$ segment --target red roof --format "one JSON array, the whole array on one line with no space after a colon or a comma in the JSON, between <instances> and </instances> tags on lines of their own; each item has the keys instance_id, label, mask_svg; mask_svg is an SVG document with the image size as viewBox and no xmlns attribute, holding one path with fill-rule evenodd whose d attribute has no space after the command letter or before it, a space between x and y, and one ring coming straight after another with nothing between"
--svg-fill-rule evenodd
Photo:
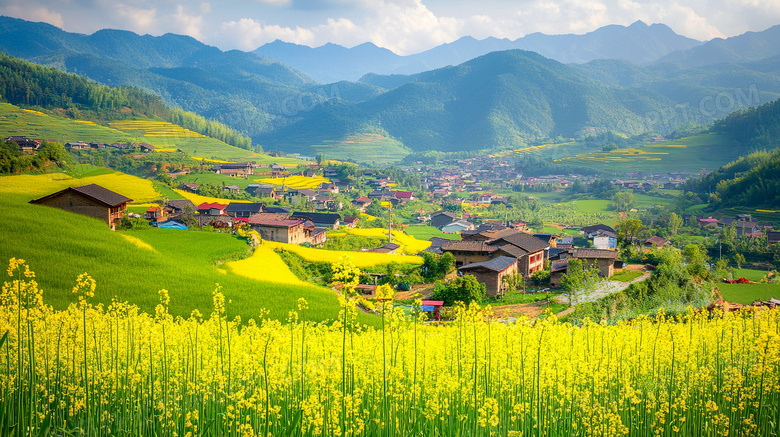
<instances>
[{"instance_id":1,"label":"red roof","mask_svg":"<svg viewBox=\"0 0 780 437\"><path fill-rule=\"evenodd\" d=\"M410 191L396 191L395 193L395 197L400 198L411 198L413 193Z\"/></svg>"},{"instance_id":2,"label":"red roof","mask_svg":"<svg viewBox=\"0 0 780 437\"><path fill-rule=\"evenodd\" d=\"M224 210L229 205L217 203L216 202L212 203L204 202L198 206L198 210L215 209Z\"/></svg>"},{"instance_id":3,"label":"red roof","mask_svg":"<svg viewBox=\"0 0 780 437\"><path fill-rule=\"evenodd\" d=\"M249 218L245 217L235 217L234 220L242 222L247 223L249 222Z\"/></svg>"}]
</instances>

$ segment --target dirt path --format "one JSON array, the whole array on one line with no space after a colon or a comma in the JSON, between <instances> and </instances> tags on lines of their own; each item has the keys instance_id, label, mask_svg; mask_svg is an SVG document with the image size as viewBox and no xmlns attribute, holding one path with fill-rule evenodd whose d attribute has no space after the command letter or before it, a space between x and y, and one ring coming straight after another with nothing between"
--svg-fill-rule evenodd
<instances>
[{"instance_id":1,"label":"dirt path","mask_svg":"<svg viewBox=\"0 0 780 437\"><path fill-rule=\"evenodd\" d=\"M517 304L494 307L493 308L494 315L498 318L503 319L515 319L524 316L531 318L537 317L544 312L547 306L546 301L540 301L524 304Z\"/></svg>"}]
</instances>

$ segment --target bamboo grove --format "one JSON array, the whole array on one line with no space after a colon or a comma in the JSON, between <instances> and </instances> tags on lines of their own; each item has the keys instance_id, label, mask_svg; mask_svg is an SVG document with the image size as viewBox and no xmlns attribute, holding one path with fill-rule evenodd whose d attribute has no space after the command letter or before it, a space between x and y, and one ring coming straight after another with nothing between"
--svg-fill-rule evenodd
<instances>
[{"instance_id":1,"label":"bamboo grove","mask_svg":"<svg viewBox=\"0 0 780 437\"><path fill-rule=\"evenodd\" d=\"M168 293L161 289L155 314L140 313L134 305L118 302L105 306L90 304L98 285L86 274L79 276L73 290L80 300L61 312L45 306L34 276L23 260L12 259L0 299L0 435L278 436L780 436L780 310L720 314L692 311L675 321L661 315L613 325L586 322L582 327L560 322L553 316L507 324L493 318L490 308L460 307L455 322L433 325L424 322L418 309L409 315L392 306L392 294L383 286L380 301L381 327L377 329L354 324L355 306L345 298L339 319L326 323L306 322L307 303L300 299L286 321L270 320L260 313L256 320L225 319L226 300L217 286L209 317L194 311L188 319L168 315Z\"/></svg>"}]
</instances>

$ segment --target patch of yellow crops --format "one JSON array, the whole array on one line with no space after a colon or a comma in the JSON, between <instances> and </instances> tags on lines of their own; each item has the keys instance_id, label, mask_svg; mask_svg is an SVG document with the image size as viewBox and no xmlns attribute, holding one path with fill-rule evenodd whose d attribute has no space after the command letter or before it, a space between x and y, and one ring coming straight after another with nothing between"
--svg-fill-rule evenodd
<instances>
[{"instance_id":1,"label":"patch of yellow crops","mask_svg":"<svg viewBox=\"0 0 780 437\"><path fill-rule=\"evenodd\" d=\"M386 208L388 208L392 206L391 202L387 201L380 201L380 205Z\"/></svg>"},{"instance_id":2,"label":"patch of yellow crops","mask_svg":"<svg viewBox=\"0 0 780 437\"><path fill-rule=\"evenodd\" d=\"M127 121L121 121L108 123L112 128L123 131L132 132L139 132L148 137L172 137L203 138L204 136L198 133L171 123L147 120L131 120Z\"/></svg>"},{"instance_id":3,"label":"patch of yellow crops","mask_svg":"<svg viewBox=\"0 0 780 437\"><path fill-rule=\"evenodd\" d=\"M46 116L48 115L39 111L32 110L26 109L20 109L25 112L42 116Z\"/></svg>"},{"instance_id":4,"label":"patch of yellow crops","mask_svg":"<svg viewBox=\"0 0 780 437\"><path fill-rule=\"evenodd\" d=\"M772 210L768 210L760 209L755 210L758 212L771 213L775 213L778 211Z\"/></svg>"},{"instance_id":5,"label":"patch of yellow crops","mask_svg":"<svg viewBox=\"0 0 780 437\"><path fill-rule=\"evenodd\" d=\"M230 320L224 315L231 304L217 287L211 308L203 308L188 318L174 318L168 313L169 295L162 289L155 314L147 314L126 303L95 306L90 301L101 290L86 274L79 276L74 292L80 302L60 312L41 304L42 292L24 274L25 268L12 259L11 277L5 282L0 309L0 331L7 334L0 359L0 380L4 385L0 405L3 417L27 435L62 435L82 423L85 435L108 435L130 429L133 435L296 436L549 436L776 436L780 391L780 310L715 313L689 311L678 319L645 316L613 325L586 322L582 327L560 322L553 316L500 324L489 308L457 307L454 322L427 325L384 300L377 307L383 329L355 325L355 301L342 300L342 311L334 323L310 323L307 317L309 302L291 300L288 322L264 319ZM382 288L381 293L391 300L393 291Z\"/></svg>"},{"instance_id":6,"label":"patch of yellow crops","mask_svg":"<svg viewBox=\"0 0 780 437\"><path fill-rule=\"evenodd\" d=\"M174 189L174 191L182 196L186 199L191 201L196 207L203 203L218 203L222 204L237 203L252 203L248 200L235 200L219 198L203 196L197 194L182 190Z\"/></svg>"},{"instance_id":7,"label":"patch of yellow crops","mask_svg":"<svg viewBox=\"0 0 780 437\"><path fill-rule=\"evenodd\" d=\"M33 198L40 197L73 186L79 186L94 183L123 195L141 203L150 202L159 198L160 194L155 190L151 181L122 173L117 172L109 174L75 179L65 174L25 175L4 176L0 177L0 192L28 193Z\"/></svg>"},{"instance_id":8,"label":"patch of yellow crops","mask_svg":"<svg viewBox=\"0 0 780 437\"><path fill-rule=\"evenodd\" d=\"M365 219L367 221L372 221L376 220L376 217L366 213L362 213L362 211L360 214L361 218Z\"/></svg>"},{"instance_id":9,"label":"patch of yellow crops","mask_svg":"<svg viewBox=\"0 0 780 437\"><path fill-rule=\"evenodd\" d=\"M94 125L95 123L91 121L85 120L73 120L77 123L87 124L91 124Z\"/></svg>"},{"instance_id":10,"label":"patch of yellow crops","mask_svg":"<svg viewBox=\"0 0 780 437\"><path fill-rule=\"evenodd\" d=\"M657 155L669 155L669 152L650 152L634 148L627 148L623 149L616 149L605 152L603 151L576 155L553 160L558 162L563 161L581 161L604 162L629 161L661 161L662 159Z\"/></svg>"},{"instance_id":11,"label":"patch of yellow crops","mask_svg":"<svg viewBox=\"0 0 780 437\"><path fill-rule=\"evenodd\" d=\"M230 271L238 275L261 281L297 285L301 285L305 284L292 273L287 265L273 249L271 245L264 243L258 246L252 256L243 260L230 262L226 264Z\"/></svg>"},{"instance_id":12,"label":"patch of yellow crops","mask_svg":"<svg viewBox=\"0 0 780 437\"><path fill-rule=\"evenodd\" d=\"M406 234L401 231L393 230L393 242L400 245L398 252L408 255L414 255L428 248L431 244L431 242L426 240L420 240L412 236ZM370 237L375 237L388 238L387 229L381 228L364 228L360 229L353 229L345 230L344 232L355 235Z\"/></svg>"},{"instance_id":13,"label":"patch of yellow crops","mask_svg":"<svg viewBox=\"0 0 780 437\"><path fill-rule=\"evenodd\" d=\"M283 249L295 253L307 261L335 263L341 258L348 258L358 267L369 267L386 264L393 262L399 263L418 264L422 264L423 261L421 257L407 255L364 252L338 251L319 249L284 243L265 241L262 244Z\"/></svg>"},{"instance_id":14,"label":"patch of yellow crops","mask_svg":"<svg viewBox=\"0 0 780 437\"><path fill-rule=\"evenodd\" d=\"M176 147L168 148L157 147L155 150L155 152L160 152L165 153L170 152L174 152L178 150Z\"/></svg>"},{"instance_id":15,"label":"patch of yellow crops","mask_svg":"<svg viewBox=\"0 0 780 437\"><path fill-rule=\"evenodd\" d=\"M220 163L229 163L229 161L225 161L221 160L213 159L206 158L196 157L193 156L192 159L201 161L205 162Z\"/></svg>"},{"instance_id":16,"label":"patch of yellow crops","mask_svg":"<svg viewBox=\"0 0 780 437\"><path fill-rule=\"evenodd\" d=\"M289 188L298 189L306 189L315 190L323 183L330 183L329 179L322 177L289 176L284 178L267 178L255 179L255 181L261 184L284 186Z\"/></svg>"},{"instance_id":17,"label":"patch of yellow crops","mask_svg":"<svg viewBox=\"0 0 780 437\"><path fill-rule=\"evenodd\" d=\"M120 234L123 238L132 244L139 248L151 251L156 253L156 251L152 246L145 242L133 236L126 234Z\"/></svg>"}]
</instances>

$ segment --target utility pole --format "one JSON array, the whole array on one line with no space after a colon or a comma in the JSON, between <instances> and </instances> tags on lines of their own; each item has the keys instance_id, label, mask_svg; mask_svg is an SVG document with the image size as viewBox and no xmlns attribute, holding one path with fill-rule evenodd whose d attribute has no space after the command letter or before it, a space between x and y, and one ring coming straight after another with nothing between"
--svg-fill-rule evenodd
<instances>
[{"instance_id":1,"label":"utility pole","mask_svg":"<svg viewBox=\"0 0 780 437\"><path fill-rule=\"evenodd\" d=\"M388 231L389 243L392 243L393 239L392 230L392 203L388 208Z\"/></svg>"}]
</instances>

